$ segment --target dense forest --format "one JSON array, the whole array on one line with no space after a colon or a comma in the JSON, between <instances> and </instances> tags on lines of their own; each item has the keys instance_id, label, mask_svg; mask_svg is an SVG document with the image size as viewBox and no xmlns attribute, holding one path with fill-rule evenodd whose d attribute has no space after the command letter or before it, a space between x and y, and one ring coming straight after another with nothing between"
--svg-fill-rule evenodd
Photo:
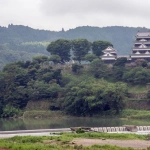
<instances>
[{"instance_id":1,"label":"dense forest","mask_svg":"<svg viewBox=\"0 0 150 150\"><path fill-rule=\"evenodd\" d=\"M150 64L146 60L140 59L128 65L126 57L118 58L112 65L108 65L98 58L99 54L104 47L103 46L113 45L109 42L105 41L95 41L92 43L85 39L75 39L73 40L59 39L50 43L47 47L47 51L51 53L50 57L44 55L35 57L30 61L18 61L5 65L0 73L0 113L1 117L9 117L20 114L20 111L25 108L29 100L35 101L42 100L48 100L51 104L49 109L52 111L62 111L67 114L77 116L88 116L107 114L119 114L124 109L128 95L128 90L127 85L130 84L134 85L137 84L145 84L150 82ZM73 59L75 63L69 63L69 59ZM72 49L73 58L69 57ZM80 62L83 60L87 62L85 65ZM91 45L93 53L89 53L91 50ZM150 97L150 92L148 92L148 97Z\"/></svg>"},{"instance_id":2,"label":"dense forest","mask_svg":"<svg viewBox=\"0 0 150 150\"><path fill-rule=\"evenodd\" d=\"M31 61L34 56L44 55L49 56L49 53L45 50L49 43L58 39L64 39L71 40L81 38L79 39L84 38L91 42L99 40L107 41L111 42L114 46L114 48L118 50L118 54L121 55L127 55L131 53L131 50L135 36L138 31L145 31L149 29L144 28L118 27L120 26L106 27L101 28L97 27L93 27L87 26L79 27L65 31L64 28L63 30L58 32L54 31L50 31L44 30L33 29L27 26L9 24L8 27L0 27L0 70L7 63L8 63L20 60L25 61L29 60Z\"/></svg>"}]
</instances>

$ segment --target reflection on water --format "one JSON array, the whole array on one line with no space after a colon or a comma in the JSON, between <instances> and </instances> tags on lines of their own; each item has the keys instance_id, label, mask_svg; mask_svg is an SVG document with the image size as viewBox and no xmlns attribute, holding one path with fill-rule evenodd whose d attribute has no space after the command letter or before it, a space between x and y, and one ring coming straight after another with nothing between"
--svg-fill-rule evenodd
<instances>
[{"instance_id":1,"label":"reflection on water","mask_svg":"<svg viewBox=\"0 0 150 150\"><path fill-rule=\"evenodd\" d=\"M21 119L0 119L0 129L1 131L14 130L25 130L26 128L26 127L23 120Z\"/></svg>"},{"instance_id":2,"label":"reflection on water","mask_svg":"<svg viewBox=\"0 0 150 150\"><path fill-rule=\"evenodd\" d=\"M121 121L120 123L121 120L117 119L107 119L91 118L78 118L74 117L72 118L52 118L48 120L49 119L38 120L34 119L34 120L29 119L25 119L24 121L26 125L27 129L31 129L44 128L65 128L81 126L95 127L98 126L115 126L120 125Z\"/></svg>"},{"instance_id":3,"label":"reflection on water","mask_svg":"<svg viewBox=\"0 0 150 150\"><path fill-rule=\"evenodd\" d=\"M150 121L148 120L132 120L113 118L115 119L105 118L95 118L91 117L90 119L89 117L83 118L73 117L71 118L58 118L40 119L26 119L0 119L0 129L1 131L12 130L24 130L35 129L39 129L58 128L62 128L77 127L81 126L94 127L100 127L117 126L121 126L126 124L139 125L150 125Z\"/></svg>"}]
</instances>

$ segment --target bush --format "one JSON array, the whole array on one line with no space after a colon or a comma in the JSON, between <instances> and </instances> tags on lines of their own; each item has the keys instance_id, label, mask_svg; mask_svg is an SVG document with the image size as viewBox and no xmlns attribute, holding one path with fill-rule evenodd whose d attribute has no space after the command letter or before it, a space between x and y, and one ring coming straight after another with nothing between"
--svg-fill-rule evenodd
<instances>
[{"instance_id":1,"label":"bush","mask_svg":"<svg viewBox=\"0 0 150 150\"><path fill-rule=\"evenodd\" d=\"M147 98L150 102L150 89L147 93Z\"/></svg>"},{"instance_id":2,"label":"bush","mask_svg":"<svg viewBox=\"0 0 150 150\"><path fill-rule=\"evenodd\" d=\"M3 118L8 117L14 117L21 116L22 115L22 111L21 110L10 105L7 105L3 108L3 112L2 117L5 117Z\"/></svg>"},{"instance_id":3,"label":"bush","mask_svg":"<svg viewBox=\"0 0 150 150\"><path fill-rule=\"evenodd\" d=\"M78 128L76 131L76 133L84 133L85 132L82 128Z\"/></svg>"}]
</instances>

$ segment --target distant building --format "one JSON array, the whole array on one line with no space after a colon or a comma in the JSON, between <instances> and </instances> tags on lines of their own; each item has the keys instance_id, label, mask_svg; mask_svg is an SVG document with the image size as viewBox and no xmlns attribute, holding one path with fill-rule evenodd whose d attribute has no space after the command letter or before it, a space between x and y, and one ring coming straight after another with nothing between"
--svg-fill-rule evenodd
<instances>
[{"instance_id":1,"label":"distant building","mask_svg":"<svg viewBox=\"0 0 150 150\"><path fill-rule=\"evenodd\" d=\"M132 54L131 54L127 56L118 56L117 54L117 50L116 50L112 47L108 47L101 52L105 53L101 56L99 57L106 63L113 63L118 58L122 57L126 57L129 63L132 62L133 62L138 59L144 59L148 61L149 63L150 61L150 31L146 32L138 32L136 36L136 41L135 39L134 45L132 49Z\"/></svg>"},{"instance_id":2,"label":"distant building","mask_svg":"<svg viewBox=\"0 0 150 150\"><path fill-rule=\"evenodd\" d=\"M148 61L150 61L150 31L148 32L138 32L136 36L136 38L133 49L132 48L131 60L134 61L137 59L144 59Z\"/></svg>"},{"instance_id":3,"label":"distant building","mask_svg":"<svg viewBox=\"0 0 150 150\"><path fill-rule=\"evenodd\" d=\"M105 53L100 57L104 62L109 63L113 63L117 58L117 50L112 47L108 46L110 47L108 47L101 52Z\"/></svg>"}]
</instances>

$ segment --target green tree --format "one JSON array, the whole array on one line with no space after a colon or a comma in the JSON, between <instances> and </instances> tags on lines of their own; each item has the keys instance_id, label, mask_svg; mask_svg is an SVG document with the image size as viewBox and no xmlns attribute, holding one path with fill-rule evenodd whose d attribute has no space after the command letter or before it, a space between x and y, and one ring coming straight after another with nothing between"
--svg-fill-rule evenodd
<instances>
[{"instance_id":1,"label":"green tree","mask_svg":"<svg viewBox=\"0 0 150 150\"><path fill-rule=\"evenodd\" d=\"M64 108L67 113L77 116L91 116L94 114L101 114L107 111L114 112L115 114L119 114L120 112L124 107L124 101L126 98L127 91L127 87L126 84L120 83L108 83L108 82L104 80L100 80L98 83L96 80L91 80L87 81L83 81L78 84L75 85L70 88L70 86L68 87L69 89L67 93L64 98L65 100L64 99L63 110Z\"/></svg>"},{"instance_id":2,"label":"green tree","mask_svg":"<svg viewBox=\"0 0 150 150\"><path fill-rule=\"evenodd\" d=\"M114 62L112 72L113 70L113 77L116 81L121 80L122 80L123 75L125 71L126 70L125 65L127 62L127 58L126 57L123 57L119 58Z\"/></svg>"},{"instance_id":3,"label":"green tree","mask_svg":"<svg viewBox=\"0 0 150 150\"><path fill-rule=\"evenodd\" d=\"M144 59L139 59L135 60L135 62L137 66L146 67L148 66L148 61Z\"/></svg>"},{"instance_id":4,"label":"green tree","mask_svg":"<svg viewBox=\"0 0 150 150\"><path fill-rule=\"evenodd\" d=\"M103 78L101 77L107 78L108 77L110 72L108 67L101 59L97 58L98 59L95 59L91 62L89 70L93 75L94 73L94 77L97 78Z\"/></svg>"},{"instance_id":5,"label":"green tree","mask_svg":"<svg viewBox=\"0 0 150 150\"><path fill-rule=\"evenodd\" d=\"M120 80L121 82L124 72L125 72L125 68L123 67L114 66L113 68L113 72L112 75L114 76L112 76L114 80L119 81Z\"/></svg>"},{"instance_id":6,"label":"green tree","mask_svg":"<svg viewBox=\"0 0 150 150\"><path fill-rule=\"evenodd\" d=\"M94 41L92 44L92 50L95 55L98 56L98 57L102 55L103 53L104 52L101 52L109 46L113 47L113 46L110 42L106 41L102 41L98 40L99 41Z\"/></svg>"},{"instance_id":7,"label":"green tree","mask_svg":"<svg viewBox=\"0 0 150 150\"><path fill-rule=\"evenodd\" d=\"M150 89L147 93L147 98L150 102Z\"/></svg>"},{"instance_id":8,"label":"green tree","mask_svg":"<svg viewBox=\"0 0 150 150\"><path fill-rule=\"evenodd\" d=\"M125 67L125 65L127 62L127 58L125 57L120 57L122 58L118 58L114 63L113 66L121 67Z\"/></svg>"},{"instance_id":9,"label":"green tree","mask_svg":"<svg viewBox=\"0 0 150 150\"><path fill-rule=\"evenodd\" d=\"M72 72L76 73L80 73L79 72L81 69L82 68L84 67L80 64L74 63L76 64L72 64Z\"/></svg>"},{"instance_id":10,"label":"green tree","mask_svg":"<svg viewBox=\"0 0 150 150\"><path fill-rule=\"evenodd\" d=\"M134 83L138 84L142 84L149 83L150 81L150 70L146 69L143 68L140 72L140 70L135 73L134 79Z\"/></svg>"},{"instance_id":11,"label":"green tree","mask_svg":"<svg viewBox=\"0 0 150 150\"><path fill-rule=\"evenodd\" d=\"M29 96L27 90L28 89L24 86L18 86L14 88L13 94L10 104L16 108L24 109L26 106L29 100Z\"/></svg>"},{"instance_id":12,"label":"green tree","mask_svg":"<svg viewBox=\"0 0 150 150\"><path fill-rule=\"evenodd\" d=\"M63 39L59 39L57 40L52 42L48 45L47 50L47 51L51 53L51 55L59 55L61 59L61 62L62 64L66 62L64 61L69 61L70 59L71 42L69 40Z\"/></svg>"},{"instance_id":13,"label":"green tree","mask_svg":"<svg viewBox=\"0 0 150 150\"><path fill-rule=\"evenodd\" d=\"M51 55L49 59L49 61L51 61L55 64L56 64L60 63L61 59L59 55Z\"/></svg>"},{"instance_id":14,"label":"green tree","mask_svg":"<svg viewBox=\"0 0 150 150\"><path fill-rule=\"evenodd\" d=\"M6 85L5 78L6 74L5 73L0 71L0 97L2 97L5 93L6 95L5 90Z\"/></svg>"},{"instance_id":15,"label":"green tree","mask_svg":"<svg viewBox=\"0 0 150 150\"><path fill-rule=\"evenodd\" d=\"M51 84L44 83L43 81L32 81L28 83L28 87L29 99L34 100L36 100L48 98L48 99L53 98L57 98L59 90L60 90L60 86L59 85L55 83Z\"/></svg>"},{"instance_id":16,"label":"green tree","mask_svg":"<svg viewBox=\"0 0 150 150\"><path fill-rule=\"evenodd\" d=\"M45 65L43 64L49 61L49 58L46 56L35 56L37 57L33 57L33 63L34 63Z\"/></svg>"},{"instance_id":17,"label":"green tree","mask_svg":"<svg viewBox=\"0 0 150 150\"><path fill-rule=\"evenodd\" d=\"M94 54L86 54L84 58L84 60L91 62L98 57Z\"/></svg>"},{"instance_id":18,"label":"green tree","mask_svg":"<svg viewBox=\"0 0 150 150\"><path fill-rule=\"evenodd\" d=\"M87 52L89 52L91 47L91 43L86 39L76 39L72 41L72 49L74 57L75 60L79 61L80 64L81 62L81 60L83 60L85 55L89 53Z\"/></svg>"},{"instance_id":19,"label":"green tree","mask_svg":"<svg viewBox=\"0 0 150 150\"><path fill-rule=\"evenodd\" d=\"M150 81L150 70L142 67L135 67L135 68L128 70L126 70L123 76L123 79L124 81L136 84L142 84L149 83Z\"/></svg>"}]
</instances>

